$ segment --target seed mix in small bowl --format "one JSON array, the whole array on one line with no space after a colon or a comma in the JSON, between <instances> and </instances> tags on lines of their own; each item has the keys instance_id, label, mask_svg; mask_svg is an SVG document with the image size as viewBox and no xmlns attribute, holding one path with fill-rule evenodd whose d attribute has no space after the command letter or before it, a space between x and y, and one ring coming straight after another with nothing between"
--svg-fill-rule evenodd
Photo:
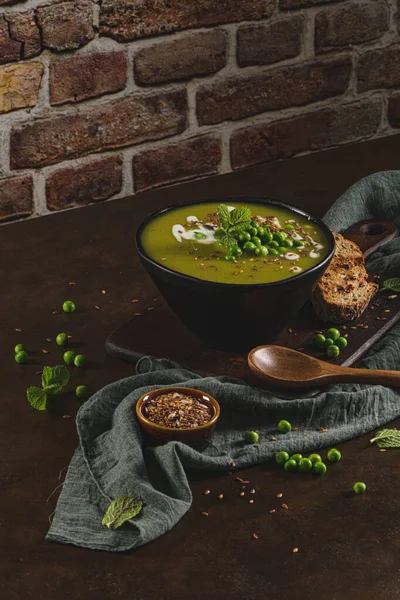
<instances>
[{"instance_id":1,"label":"seed mix in small bowl","mask_svg":"<svg viewBox=\"0 0 400 600\"><path fill-rule=\"evenodd\" d=\"M198 427L206 424L213 418L214 414L213 408L204 403L200 402L197 398L183 393L171 392L157 396L146 402L143 408L143 415L150 421L156 424L173 429L189 429Z\"/></svg>"}]
</instances>

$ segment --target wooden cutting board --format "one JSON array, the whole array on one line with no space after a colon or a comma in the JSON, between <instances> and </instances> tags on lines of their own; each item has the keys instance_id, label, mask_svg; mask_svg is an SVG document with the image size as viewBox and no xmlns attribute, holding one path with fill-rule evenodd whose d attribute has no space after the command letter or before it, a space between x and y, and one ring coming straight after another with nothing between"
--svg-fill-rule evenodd
<instances>
[{"instance_id":1,"label":"wooden cutting board","mask_svg":"<svg viewBox=\"0 0 400 600\"><path fill-rule=\"evenodd\" d=\"M252 376L247 364L247 353L239 354L211 349L195 338L181 322L161 298L152 306L153 310L143 312L115 330L107 339L106 346L108 353L117 358L135 364L143 355L150 355L161 358L166 357L193 371L211 375L224 375L243 379L253 384L260 385ZM344 366L352 366L392 327L400 320L400 293L394 300L387 299L396 293L387 291L376 294L370 305L358 320L339 327L348 337L348 345L334 362ZM320 358L326 358L325 354L316 352L312 345L312 339L315 332L325 330L330 325L320 321L313 310L311 303L307 303L295 318L291 325L276 340L277 344L302 351ZM361 221L346 231L344 235L358 244L366 257L379 247L397 236L399 231L390 221ZM285 391L279 394L289 398L294 395ZM373 276L373 280L379 284L379 276ZM312 390L309 395L317 394L318 390Z\"/></svg>"}]
</instances>

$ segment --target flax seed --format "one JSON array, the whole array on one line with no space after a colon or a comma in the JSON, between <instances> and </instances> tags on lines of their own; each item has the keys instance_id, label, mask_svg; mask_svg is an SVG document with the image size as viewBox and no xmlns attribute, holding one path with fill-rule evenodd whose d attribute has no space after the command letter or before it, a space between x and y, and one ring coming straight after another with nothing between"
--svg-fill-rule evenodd
<instances>
[{"instance_id":1,"label":"flax seed","mask_svg":"<svg viewBox=\"0 0 400 600\"><path fill-rule=\"evenodd\" d=\"M240 496L244 496L245 494L244 490L243 492L242 490L239 494Z\"/></svg>"},{"instance_id":2,"label":"flax seed","mask_svg":"<svg viewBox=\"0 0 400 600\"><path fill-rule=\"evenodd\" d=\"M382 449L384 448L380 449L380 452L386 452L386 449Z\"/></svg>"},{"instance_id":3,"label":"flax seed","mask_svg":"<svg viewBox=\"0 0 400 600\"><path fill-rule=\"evenodd\" d=\"M253 498L252 500L251 498L249 501L250 504L253 504L254 502Z\"/></svg>"},{"instance_id":4,"label":"flax seed","mask_svg":"<svg viewBox=\"0 0 400 600\"><path fill-rule=\"evenodd\" d=\"M142 316L143 313L139 312L134 313L135 316Z\"/></svg>"},{"instance_id":5,"label":"flax seed","mask_svg":"<svg viewBox=\"0 0 400 600\"><path fill-rule=\"evenodd\" d=\"M248 484L249 482L249 481L237 476L236 478L235 476L235 480L243 484Z\"/></svg>"},{"instance_id":6,"label":"flax seed","mask_svg":"<svg viewBox=\"0 0 400 600\"><path fill-rule=\"evenodd\" d=\"M100 310L100 307L96 305L93 307L97 310Z\"/></svg>"},{"instance_id":7,"label":"flax seed","mask_svg":"<svg viewBox=\"0 0 400 600\"><path fill-rule=\"evenodd\" d=\"M384 312L385 313L390 313L390 310L389 309L385 309Z\"/></svg>"},{"instance_id":8,"label":"flax seed","mask_svg":"<svg viewBox=\"0 0 400 600\"><path fill-rule=\"evenodd\" d=\"M272 509L268 511L270 512L268 513L272 514L276 512L276 510L274 509Z\"/></svg>"},{"instance_id":9,"label":"flax seed","mask_svg":"<svg viewBox=\"0 0 400 600\"><path fill-rule=\"evenodd\" d=\"M63 414L63 419L68 419L72 418L71 415L65 414L64 416Z\"/></svg>"},{"instance_id":10,"label":"flax seed","mask_svg":"<svg viewBox=\"0 0 400 600\"><path fill-rule=\"evenodd\" d=\"M206 516L208 517L209 515L209 513L205 511L203 511L202 510L201 515Z\"/></svg>"},{"instance_id":11,"label":"flax seed","mask_svg":"<svg viewBox=\"0 0 400 600\"><path fill-rule=\"evenodd\" d=\"M17 332L21 332L24 331L20 328L15 328L15 331Z\"/></svg>"},{"instance_id":12,"label":"flax seed","mask_svg":"<svg viewBox=\"0 0 400 600\"><path fill-rule=\"evenodd\" d=\"M391 301L396 299L397 297L397 295L390 295L389 297L388 295L388 300L389 300Z\"/></svg>"},{"instance_id":13,"label":"flax seed","mask_svg":"<svg viewBox=\"0 0 400 600\"><path fill-rule=\"evenodd\" d=\"M286 510L290 509L289 508L287 504L284 503L280 506Z\"/></svg>"},{"instance_id":14,"label":"flax seed","mask_svg":"<svg viewBox=\"0 0 400 600\"><path fill-rule=\"evenodd\" d=\"M44 354L48 354L50 352L46 349L42 349L42 353Z\"/></svg>"},{"instance_id":15,"label":"flax seed","mask_svg":"<svg viewBox=\"0 0 400 600\"><path fill-rule=\"evenodd\" d=\"M250 490L251 495L252 494L255 494L256 490L254 488Z\"/></svg>"},{"instance_id":16,"label":"flax seed","mask_svg":"<svg viewBox=\"0 0 400 600\"><path fill-rule=\"evenodd\" d=\"M252 537L254 538L252 539L258 540L259 538L259 536L255 533L253 533Z\"/></svg>"},{"instance_id":17,"label":"flax seed","mask_svg":"<svg viewBox=\"0 0 400 600\"><path fill-rule=\"evenodd\" d=\"M283 493L278 493L276 496L276 498L282 498L283 497Z\"/></svg>"},{"instance_id":18,"label":"flax seed","mask_svg":"<svg viewBox=\"0 0 400 600\"><path fill-rule=\"evenodd\" d=\"M102 289L104 290L101 290L101 292L103 295L106 294L106 290Z\"/></svg>"},{"instance_id":19,"label":"flax seed","mask_svg":"<svg viewBox=\"0 0 400 600\"><path fill-rule=\"evenodd\" d=\"M55 310L51 312L53 313L51 314L55 315L59 314L59 311L57 310Z\"/></svg>"},{"instance_id":20,"label":"flax seed","mask_svg":"<svg viewBox=\"0 0 400 600\"><path fill-rule=\"evenodd\" d=\"M202 493L205 495L209 495L210 494L210 490L208 489L207 489Z\"/></svg>"},{"instance_id":21,"label":"flax seed","mask_svg":"<svg viewBox=\"0 0 400 600\"><path fill-rule=\"evenodd\" d=\"M223 499L224 495L222 493L218 495L218 499Z\"/></svg>"},{"instance_id":22,"label":"flax seed","mask_svg":"<svg viewBox=\"0 0 400 600\"><path fill-rule=\"evenodd\" d=\"M293 549L293 553L297 553L299 549L296 547L294 548Z\"/></svg>"},{"instance_id":23,"label":"flax seed","mask_svg":"<svg viewBox=\"0 0 400 600\"><path fill-rule=\"evenodd\" d=\"M50 343L52 340L51 338L46 338L46 341Z\"/></svg>"},{"instance_id":24,"label":"flax seed","mask_svg":"<svg viewBox=\"0 0 400 600\"><path fill-rule=\"evenodd\" d=\"M233 461L232 460L231 466L234 467L236 466L236 463Z\"/></svg>"},{"instance_id":25,"label":"flax seed","mask_svg":"<svg viewBox=\"0 0 400 600\"><path fill-rule=\"evenodd\" d=\"M69 284L71 286L76 285L76 282L74 281L70 281Z\"/></svg>"},{"instance_id":26,"label":"flax seed","mask_svg":"<svg viewBox=\"0 0 400 600\"><path fill-rule=\"evenodd\" d=\"M134 303L138 303L140 301L138 299L134 299L130 302Z\"/></svg>"}]
</instances>

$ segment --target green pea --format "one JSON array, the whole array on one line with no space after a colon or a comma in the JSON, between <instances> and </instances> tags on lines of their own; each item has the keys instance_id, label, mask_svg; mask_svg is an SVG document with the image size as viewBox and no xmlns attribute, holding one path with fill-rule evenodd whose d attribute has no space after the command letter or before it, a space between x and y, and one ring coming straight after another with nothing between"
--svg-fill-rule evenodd
<instances>
[{"instance_id":1,"label":"green pea","mask_svg":"<svg viewBox=\"0 0 400 600\"><path fill-rule=\"evenodd\" d=\"M279 251L275 248L269 248L269 254L273 256L279 256Z\"/></svg>"},{"instance_id":2,"label":"green pea","mask_svg":"<svg viewBox=\"0 0 400 600\"><path fill-rule=\"evenodd\" d=\"M292 427L290 423L286 420L280 420L277 426L278 430L282 433L287 433L291 431Z\"/></svg>"},{"instance_id":3,"label":"green pea","mask_svg":"<svg viewBox=\"0 0 400 600\"><path fill-rule=\"evenodd\" d=\"M366 490L367 487L365 483L363 482L355 482L353 486L353 491L357 494L363 494Z\"/></svg>"},{"instance_id":4,"label":"green pea","mask_svg":"<svg viewBox=\"0 0 400 600\"><path fill-rule=\"evenodd\" d=\"M266 244L268 245L269 244L273 241L273 236L271 232L267 231L262 235L262 241Z\"/></svg>"},{"instance_id":5,"label":"green pea","mask_svg":"<svg viewBox=\"0 0 400 600\"><path fill-rule=\"evenodd\" d=\"M77 397L82 398L84 398L88 396L88 387L85 385L79 385L78 387L77 385L75 392Z\"/></svg>"},{"instance_id":6,"label":"green pea","mask_svg":"<svg viewBox=\"0 0 400 600\"><path fill-rule=\"evenodd\" d=\"M327 459L331 462L337 462L341 459L341 455L340 451L335 448L333 448L329 450L327 454Z\"/></svg>"},{"instance_id":7,"label":"green pea","mask_svg":"<svg viewBox=\"0 0 400 600\"><path fill-rule=\"evenodd\" d=\"M235 260L235 256L234 256L230 254L226 255L225 254L224 258L226 261L233 262Z\"/></svg>"},{"instance_id":8,"label":"green pea","mask_svg":"<svg viewBox=\"0 0 400 600\"><path fill-rule=\"evenodd\" d=\"M285 228L283 229L290 230L294 229L294 226L291 224L287 224L283 227Z\"/></svg>"},{"instance_id":9,"label":"green pea","mask_svg":"<svg viewBox=\"0 0 400 600\"><path fill-rule=\"evenodd\" d=\"M253 236L251 240L254 245L257 246L261 246L261 239L257 236Z\"/></svg>"},{"instance_id":10,"label":"green pea","mask_svg":"<svg viewBox=\"0 0 400 600\"><path fill-rule=\"evenodd\" d=\"M326 473L327 469L326 464L321 461L319 462L314 463L314 472L319 475L322 475Z\"/></svg>"},{"instance_id":11,"label":"green pea","mask_svg":"<svg viewBox=\"0 0 400 600\"><path fill-rule=\"evenodd\" d=\"M239 240L243 242L250 241L251 239L251 235L247 231L245 232L241 232L239 235Z\"/></svg>"},{"instance_id":12,"label":"green pea","mask_svg":"<svg viewBox=\"0 0 400 600\"><path fill-rule=\"evenodd\" d=\"M297 471L297 465L296 461L290 459L284 463L284 470L288 472L292 472Z\"/></svg>"},{"instance_id":13,"label":"green pea","mask_svg":"<svg viewBox=\"0 0 400 600\"><path fill-rule=\"evenodd\" d=\"M239 246L235 245L232 245L229 249L229 254L235 256L239 256L242 254L242 250Z\"/></svg>"},{"instance_id":14,"label":"green pea","mask_svg":"<svg viewBox=\"0 0 400 600\"><path fill-rule=\"evenodd\" d=\"M253 220L250 222L250 226L256 228L260 227L259 226L259 225L258 221L254 220Z\"/></svg>"},{"instance_id":15,"label":"green pea","mask_svg":"<svg viewBox=\"0 0 400 600\"><path fill-rule=\"evenodd\" d=\"M316 453L311 453L308 458L310 459L313 464L317 463L318 462L322 462L322 459L320 455Z\"/></svg>"},{"instance_id":16,"label":"green pea","mask_svg":"<svg viewBox=\"0 0 400 600\"><path fill-rule=\"evenodd\" d=\"M334 341L340 337L341 335L339 330L335 328L329 328L326 332L326 336L327 338L331 338Z\"/></svg>"},{"instance_id":17,"label":"green pea","mask_svg":"<svg viewBox=\"0 0 400 600\"><path fill-rule=\"evenodd\" d=\"M305 244L304 240L294 240L294 246L299 248L303 248L305 245Z\"/></svg>"},{"instance_id":18,"label":"green pea","mask_svg":"<svg viewBox=\"0 0 400 600\"><path fill-rule=\"evenodd\" d=\"M76 355L73 362L76 367L83 367L85 363L85 359L84 355L80 354L79 354L77 355Z\"/></svg>"},{"instance_id":19,"label":"green pea","mask_svg":"<svg viewBox=\"0 0 400 600\"><path fill-rule=\"evenodd\" d=\"M335 358L339 356L340 352L340 351L339 347L333 344L329 346L328 347L326 351L327 352L327 356L331 358Z\"/></svg>"},{"instance_id":20,"label":"green pea","mask_svg":"<svg viewBox=\"0 0 400 600\"><path fill-rule=\"evenodd\" d=\"M254 243L250 241L249 241L244 244L244 250L250 252L254 251L256 247Z\"/></svg>"},{"instance_id":21,"label":"green pea","mask_svg":"<svg viewBox=\"0 0 400 600\"><path fill-rule=\"evenodd\" d=\"M261 256L261 247L256 247L254 251L254 254L257 256Z\"/></svg>"},{"instance_id":22,"label":"green pea","mask_svg":"<svg viewBox=\"0 0 400 600\"><path fill-rule=\"evenodd\" d=\"M254 444L258 442L259 436L257 432L255 431L248 431L247 433L246 431L244 438L246 443L250 444Z\"/></svg>"},{"instance_id":23,"label":"green pea","mask_svg":"<svg viewBox=\"0 0 400 600\"><path fill-rule=\"evenodd\" d=\"M311 471L313 467L313 465L312 461L308 458L303 458L299 461L298 466L298 468L299 472L304 473Z\"/></svg>"},{"instance_id":24,"label":"green pea","mask_svg":"<svg viewBox=\"0 0 400 600\"><path fill-rule=\"evenodd\" d=\"M66 351L63 356L63 359L66 364L69 365L73 364L75 357L75 352L71 351Z\"/></svg>"},{"instance_id":25,"label":"green pea","mask_svg":"<svg viewBox=\"0 0 400 600\"><path fill-rule=\"evenodd\" d=\"M18 363L23 364L27 362L28 360L28 356L27 352L23 350L24 351L20 351L15 354L15 361Z\"/></svg>"},{"instance_id":26,"label":"green pea","mask_svg":"<svg viewBox=\"0 0 400 600\"><path fill-rule=\"evenodd\" d=\"M302 454L298 453L296 453L292 455L291 454L290 459L293 460L298 464L303 457Z\"/></svg>"},{"instance_id":27,"label":"green pea","mask_svg":"<svg viewBox=\"0 0 400 600\"><path fill-rule=\"evenodd\" d=\"M321 334L316 334L313 339L313 345L319 348L323 348L325 344L326 340L325 336Z\"/></svg>"},{"instance_id":28,"label":"green pea","mask_svg":"<svg viewBox=\"0 0 400 600\"><path fill-rule=\"evenodd\" d=\"M14 349L16 355L19 352L25 351L25 345L21 343L19 344L17 344Z\"/></svg>"},{"instance_id":29,"label":"green pea","mask_svg":"<svg viewBox=\"0 0 400 600\"><path fill-rule=\"evenodd\" d=\"M56 337L56 341L57 345L62 346L66 345L68 342L68 337L66 333L59 333Z\"/></svg>"},{"instance_id":30,"label":"green pea","mask_svg":"<svg viewBox=\"0 0 400 600\"><path fill-rule=\"evenodd\" d=\"M327 338L326 337L324 345L326 349L327 348L332 345L334 344L334 343L333 339L329 338Z\"/></svg>"},{"instance_id":31,"label":"green pea","mask_svg":"<svg viewBox=\"0 0 400 600\"><path fill-rule=\"evenodd\" d=\"M287 238L281 242L281 245L285 247L293 247L294 244L292 239L291 238Z\"/></svg>"},{"instance_id":32,"label":"green pea","mask_svg":"<svg viewBox=\"0 0 400 600\"><path fill-rule=\"evenodd\" d=\"M335 342L335 343L339 348L340 349L344 349L348 344L348 342L346 338L341 336L342 337L337 338L337 339Z\"/></svg>"},{"instance_id":33,"label":"green pea","mask_svg":"<svg viewBox=\"0 0 400 600\"><path fill-rule=\"evenodd\" d=\"M73 302L69 300L67 301L65 301L62 306L64 312L69 313L74 312L76 308L74 302Z\"/></svg>"},{"instance_id":34,"label":"green pea","mask_svg":"<svg viewBox=\"0 0 400 600\"><path fill-rule=\"evenodd\" d=\"M200 232L195 232L194 237L198 240L202 240L206 239L207 236L204 234Z\"/></svg>"},{"instance_id":35,"label":"green pea","mask_svg":"<svg viewBox=\"0 0 400 600\"><path fill-rule=\"evenodd\" d=\"M258 228L256 227L250 227L248 230L248 231L252 237L257 235L258 233Z\"/></svg>"},{"instance_id":36,"label":"green pea","mask_svg":"<svg viewBox=\"0 0 400 600\"><path fill-rule=\"evenodd\" d=\"M261 256L265 257L266 256L267 256L269 252L267 247L263 246L262 246L259 248Z\"/></svg>"},{"instance_id":37,"label":"green pea","mask_svg":"<svg viewBox=\"0 0 400 600\"><path fill-rule=\"evenodd\" d=\"M274 240L275 240L280 244L287 238L287 234L283 232L275 232L273 235Z\"/></svg>"},{"instance_id":38,"label":"green pea","mask_svg":"<svg viewBox=\"0 0 400 600\"><path fill-rule=\"evenodd\" d=\"M277 248L279 247L279 243L275 240L272 240L268 245L271 247L275 247Z\"/></svg>"},{"instance_id":39,"label":"green pea","mask_svg":"<svg viewBox=\"0 0 400 600\"><path fill-rule=\"evenodd\" d=\"M278 247L277 249L280 255L281 254L285 254L287 252L287 248L283 247Z\"/></svg>"},{"instance_id":40,"label":"green pea","mask_svg":"<svg viewBox=\"0 0 400 600\"><path fill-rule=\"evenodd\" d=\"M275 458L277 464L282 466L283 465L289 460L289 454L285 451L281 451L276 453Z\"/></svg>"}]
</instances>

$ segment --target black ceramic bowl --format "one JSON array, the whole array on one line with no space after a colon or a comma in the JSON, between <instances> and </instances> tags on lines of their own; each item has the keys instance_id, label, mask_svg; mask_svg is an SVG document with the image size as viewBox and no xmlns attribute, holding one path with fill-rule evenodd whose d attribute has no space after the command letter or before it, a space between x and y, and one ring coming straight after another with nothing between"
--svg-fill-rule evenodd
<instances>
[{"instance_id":1,"label":"black ceramic bowl","mask_svg":"<svg viewBox=\"0 0 400 600\"><path fill-rule=\"evenodd\" d=\"M214 202L219 203L221 199L182 203L160 210L146 218L137 232L136 241L139 256L145 268L167 303L188 328L199 338L213 348L241 352L247 351L256 346L273 342L304 304L332 259L335 248L335 239L328 227L319 219L300 209L284 203L257 198L247 197L243 198L223 198L224 202L258 203L288 209L299 216L307 218L321 229L326 237L329 245L327 256L318 264L288 279L276 282L259 284L229 284L206 281L174 271L150 258L145 252L141 243L142 231L151 220L160 214L178 207L196 205L202 202Z\"/></svg>"}]
</instances>

